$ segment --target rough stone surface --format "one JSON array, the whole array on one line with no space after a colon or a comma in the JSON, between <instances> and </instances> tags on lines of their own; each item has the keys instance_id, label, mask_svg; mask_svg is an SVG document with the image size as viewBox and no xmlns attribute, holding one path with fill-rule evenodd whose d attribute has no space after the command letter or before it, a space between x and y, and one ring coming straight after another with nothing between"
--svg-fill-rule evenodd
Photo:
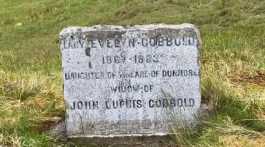
<instances>
[{"instance_id":1,"label":"rough stone surface","mask_svg":"<svg viewBox=\"0 0 265 147\"><path fill-rule=\"evenodd\" d=\"M131 137L126 136L128 137L114 137L104 138L104 140L101 138L95 137L89 138L85 137L75 138L70 139L70 141L75 142L75 144L82 147L82 146L101 147L177 147L176 142L175 144L174 137L172 136L151 136L147 137L143 136Z\"/></svg>"},{"instance_id":2,"label":"rough stone surface","mask_svg":"<svg viewBox=\"0 0 265 147\"><path fill-rule=\"evenodd\" d=\"M177 127L182 127L186 125L193 125L196 121L201 103L200 84L199 49L201 44L198 30L192 24L172 25L146 25L129 27L113 26L71 27L64 29L60 34L60 46L62 54L62 60L64 83L64 91L67 114L66 121L66 128L67 136L72 138L81 137L112 137L135 136L160 136L172 133L172 128Z\"/></svg>"}]
</instances>

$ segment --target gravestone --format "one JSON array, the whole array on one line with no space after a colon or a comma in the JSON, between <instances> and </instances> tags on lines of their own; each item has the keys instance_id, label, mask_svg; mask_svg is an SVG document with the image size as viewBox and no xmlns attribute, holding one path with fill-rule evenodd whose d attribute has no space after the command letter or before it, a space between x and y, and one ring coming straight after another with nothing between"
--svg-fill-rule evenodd
<instances>
[{"instance_id":1,"label":"gravestone","mask_svg":"<svg viewBox=\"0 0 265 147\"><path fill-rule=\"evenodd\" d=\"M199 31L192 24L172 25L157 24L159 25L139 25L130 27L114 26L108 25L104 26L80 27L70 27L63 30L60 34L60 45L62 56L62 62L64 82L64 92L66 107L66 128L67 136L71 138L80 137L115 137L124 136L128 137L133 136L161 136L171 134L173 129L177 127L190 126L196 123L201 101L200 86L200 78L199 49L201 44Z\"/></svg>"}]
</instances>

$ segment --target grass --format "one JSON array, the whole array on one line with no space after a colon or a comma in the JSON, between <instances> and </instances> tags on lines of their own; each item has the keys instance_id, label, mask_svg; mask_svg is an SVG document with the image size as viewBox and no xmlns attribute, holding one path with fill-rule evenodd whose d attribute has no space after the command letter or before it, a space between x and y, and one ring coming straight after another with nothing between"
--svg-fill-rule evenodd
<instances>
[{"instance_id":1,"label":"grass","mask_svg":"<svg viewBox=\"0 0 265 147\"><path fill-rule=\"evenodd\" d=\"M24 0L20 1L12 0L0 0L0 120L0 144L10 146L59 146L65 144L45 134L46 124L52 124L64 117L64 110L61 73L61 60L58 45L58 33L65 27L74 25L87 26L98 24L114 24L125 25L159 23L177 24L186 22L196 24L202 33L203 47L201 52L202 74L202 93L203 101L210 104L213 110L211 116L195 131L184 131L186 135L178 136L176 140L179 145L186 146L265 146L265 102L265 19L265 1L259 0L246 1L242 0L111 0L107 1L99 0L59 0L55 1L49 0Z\"/></svg>"}]
</instances>

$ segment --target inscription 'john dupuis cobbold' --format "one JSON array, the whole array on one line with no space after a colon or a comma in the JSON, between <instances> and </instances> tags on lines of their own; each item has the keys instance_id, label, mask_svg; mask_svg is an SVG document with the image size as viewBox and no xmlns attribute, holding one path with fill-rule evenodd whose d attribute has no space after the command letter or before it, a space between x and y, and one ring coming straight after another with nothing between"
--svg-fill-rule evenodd
<instances>
[{"instance_id":1,"label":"inscription 'john dupuis cobbold'","mask_svg":"<svg viewBox=\"0 0 265 147\"><path fill-rule=\"evenodd\" d=\"M63 30L60 34L60 46L62 54L62 61L64 84L64 93L67 112L66 119L67 133L68 137L123 136L160 135L169 134L173 126L177 127L178 122L187 122L186 125L191 125L197 121L195 119L201 103L200 88L199 48L201 45L199 31L192 24L172 25L167 25L159 24L157 25L146 25L129 27L115 26L70 27Z\"/></svg>"}]
</instances>

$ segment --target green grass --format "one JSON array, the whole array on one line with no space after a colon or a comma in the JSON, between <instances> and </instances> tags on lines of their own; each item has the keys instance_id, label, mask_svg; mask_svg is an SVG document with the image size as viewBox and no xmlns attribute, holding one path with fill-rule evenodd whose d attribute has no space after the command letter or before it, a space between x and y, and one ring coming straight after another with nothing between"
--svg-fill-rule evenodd
<instances>
[{"instance_id":1,"label":"green grass","mask_svg":"<svg viewBox=\"0 0 265 147\"><path fill-rule=\"evenodd\" d=\"M212 114L196 131L192 131L183 137L177 137L178 144L192 146L265 146L264 136L265 126L265 92L264 87L265 69L265 0L253 0L249 1L243 0L110 0L106 1L100 0L20 0L0 0L0 124L0 144L14 146L57 146L63 143L57 141L45 133L45 124L55 122L64 115L64 111L61 72L61 60L58 45L58 34L66 26L88 26L98 24L110 24L127 25L157 23L177 24L182 23L192 23L198 26L202 35L203 45L201 53L202 73L202 93L203 101L209 103L213 108ZM258 73L264 73L257 81Z\"/></svg>"}]
</instances>

